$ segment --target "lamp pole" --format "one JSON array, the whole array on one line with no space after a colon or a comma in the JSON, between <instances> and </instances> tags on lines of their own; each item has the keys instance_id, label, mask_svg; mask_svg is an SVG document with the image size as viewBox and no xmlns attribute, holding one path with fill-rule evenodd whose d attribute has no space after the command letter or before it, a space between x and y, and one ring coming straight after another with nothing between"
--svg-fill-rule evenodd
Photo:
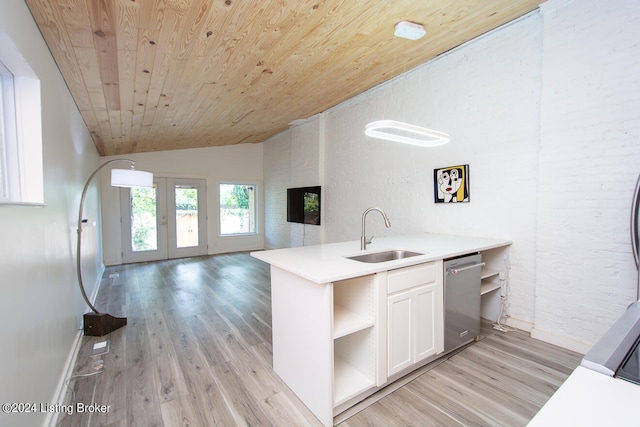
<instances>
[{"instance_id":1,"label":"lamp pole","mask_svg":"<svg viewBox=\"0 0 640 427\"><path fill-rule=\"evenodd\" d=\"M128 319L115 317L105 313L100 313L89 300L85 290L82 276L81 261L81 251L83 224L83 216L84 204L89 185L100 170L112 163L124 161L130 163L133 169L135 162L128 159L114 159L101 164L89 177L84 187L81 198L78 217L77 236L77 247L76 262L78 283L83 297L86 303L93 312L84 314L84 334L91 336L103 336L125 325Z\"/></svg>"}]
</instances>

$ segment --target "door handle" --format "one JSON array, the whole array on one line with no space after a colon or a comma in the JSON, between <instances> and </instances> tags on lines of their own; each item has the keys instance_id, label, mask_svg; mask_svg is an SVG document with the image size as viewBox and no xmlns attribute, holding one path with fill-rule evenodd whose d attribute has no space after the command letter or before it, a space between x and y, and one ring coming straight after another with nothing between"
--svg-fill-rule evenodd
<instances>
[{"instance_id":1,"label":"door handle","mask_svg":"<svg viewBox=\"0 0 640 427\"><path fill-rule=\"evenodd\" d=\"M449 271L450 274L456 274L460 272L468 270L474 268L478 267L482 267L486 265L485 261L480 263L470 265L460 268L451 268Z\"/></svg>"}]
</instances>

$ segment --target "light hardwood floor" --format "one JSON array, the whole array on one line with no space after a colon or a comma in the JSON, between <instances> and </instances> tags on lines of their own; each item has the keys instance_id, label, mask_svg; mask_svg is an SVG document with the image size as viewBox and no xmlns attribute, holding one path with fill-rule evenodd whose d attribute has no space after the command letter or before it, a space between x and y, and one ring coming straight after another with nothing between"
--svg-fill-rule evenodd
<instances>
[{"instance_id":1,"label":"light hardwood floor","mask_svg":"<svg viewBox=\"0 0 640 427\"><path fill-rule=\"evenodd\" d=\"M269 266L243 253L110 267L106 269L96 304L99 310L128 318L128 325L108 335L110 352L97 358L88 356L92 345L101 338L84 336L75 369L76 374L95 373L94 366L102 359L105 371L95 375L71 380L67 399L87 404L108 405L108 412L63 414L58 421L60 426L315 426L320 424L272 370L270 286ZM352 416L337 418L341 426L524 426L579 363L581 355L531 339L526 333L519 331L504 333L493 330L485 322L482 340L449 357L429 365L421 375L394 391L383 390L371 399L374 403Z\"/></svg>"}]
</instances>

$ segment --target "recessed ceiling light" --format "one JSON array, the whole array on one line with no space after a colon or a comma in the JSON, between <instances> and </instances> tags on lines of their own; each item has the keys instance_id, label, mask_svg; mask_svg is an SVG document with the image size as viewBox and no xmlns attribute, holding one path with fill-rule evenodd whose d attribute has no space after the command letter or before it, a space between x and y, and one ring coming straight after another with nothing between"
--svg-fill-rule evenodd
<instances>
[{"instance_id":1,"label":"recessed ceiling light","mask_svg":"<svg viewBox=\"0 0 640 427\"><path fill-rule=\"evenodd\" d=\"M411 40L416 40L424 36L426 32L423 25L407 21L401 21L396 24L394 34L395 36Z\"/></svg>"}]
</instances>

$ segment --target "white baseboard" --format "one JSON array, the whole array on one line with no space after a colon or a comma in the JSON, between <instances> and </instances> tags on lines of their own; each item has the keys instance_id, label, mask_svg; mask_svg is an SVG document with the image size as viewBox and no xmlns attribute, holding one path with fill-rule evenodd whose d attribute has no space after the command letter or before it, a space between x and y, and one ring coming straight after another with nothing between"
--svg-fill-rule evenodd
<instances>
[{"instance_id":1,"label":"white baseboard","mask_svg":"<svg viewBox=\"0 0 640 427\"><path fill-rule=\"evenodd\" d=\"M526 321L509 317L507 320L507 325L530 333L530 336L535 339L573 351L577 352L581 354L586 354L591 349L592 344L587 343L554 333L536 328L533 323Z\"/></svg>"},{"instance_id":2,"label":"white baseboard","mask_svg":"<svg viewBox=\"0 0 640 427\"><path fill-rule=\"evenodd\" d=\"M72 376L79 351L81 346L83 334L80 329L77 333L66 361L54 395L54 403L63 405L67 389L66 380ZM60 411L47 412L47 414L43 426L56 427L60 415Z\"/></svg>"},{"instance_id":3,"label":"white baseboard","mask_svg":"<svg viewBox=\"0 0 640 427\"><path fill-rule=\"evenodd\" d=\"M506 322L508 326L531 333L531 332L534 328L534 327L533 323L526 321L509 317L508 317Z\"/></svg>"},{"instance_id":4,"label":"white baseboard","mask_svg":"<svg viewBox=\"0 0 640 427\"><path fill-rule=\"evenodd\" d=\"M541 330L534 327L531 333L531 337L563 348L577 352L584 355L590 350L593 345L564 336L547 331Z\"/></svg>"},{"instance_id":5,"label":"white baseboard","mask_svg":"<svg viewBox=\"0 0 640 427\"><path fill-rule=\"evenodd\" d=\"M54 394L54 404L63 405L67 389L66 381L73 375L78 354L81 347L83 333L82 326L77 332L62 370L62 374L60 378ZM60 415L60 411L54 411L52 412L47 412L43 426L56 427ZM96 299L105 270L105 265L103 264L99 273L97 276L97 283L93 286L94 290L89 298L93 305Z\"/></svg>"}]
</instances>

